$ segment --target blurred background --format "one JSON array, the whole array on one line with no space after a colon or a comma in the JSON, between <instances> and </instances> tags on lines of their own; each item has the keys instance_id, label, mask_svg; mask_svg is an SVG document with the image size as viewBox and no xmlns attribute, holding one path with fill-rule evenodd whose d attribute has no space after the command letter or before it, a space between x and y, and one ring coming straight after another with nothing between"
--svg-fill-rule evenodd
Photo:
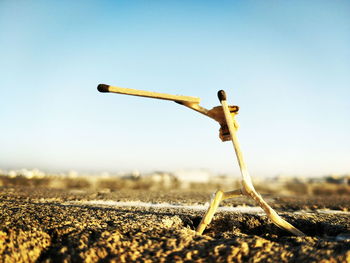
<instances>
[{"instance_id":1,"label":"blurred background","mask_svg":"<svg viewBox=\"0 0 350 263\"><path fill-rule=\"evenodd\" d=\"M180 175L183 170L196 177L205 176L200 173L240 175L231 143L222 143L218 137L219 125L208 118L172 102L112 94L101 94L95 89L99 83L129 88L200 97L202 106L209 108L219 105L216 94L219 89L226 90L230 104L241 106L237 119L241 126L238 134L246 161L253 178L264 178L278 175L310 177L325 175L347 175L350 171L350 102L350 3L346 1L101 1L14 1L1 0L0 5L0 85L1 93L0 169L5 171L36 168L42 171L77 171L83 173L130 173L134 176L155 171L169 171Z\"/></svg>"}]
</instances>

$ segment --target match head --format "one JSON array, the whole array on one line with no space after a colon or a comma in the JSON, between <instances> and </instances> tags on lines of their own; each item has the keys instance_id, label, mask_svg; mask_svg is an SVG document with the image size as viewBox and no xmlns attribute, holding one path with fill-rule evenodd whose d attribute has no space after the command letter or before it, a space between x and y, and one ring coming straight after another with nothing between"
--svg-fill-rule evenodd
<instances>
[{"instance_id":1,"label":"match head","mask_svg":"<svg viewBox=\"0 0 350 263\"><path fill-rule=\"evenodd\" d=\"M103 84L99 84L97 88L98 91L101 92L109 92L109 85Z\"/></svg>"},{"instance_id":2,"label":"match head","mask_svg":"<svg viewBox=\"0 0 350 263\"><path fill-rule=\"evenodd\" d=\"M226 94L224 90L219 90L218 93L218 97L220 102L224 100L226 100Z\"/></svg>"}]
</instances>

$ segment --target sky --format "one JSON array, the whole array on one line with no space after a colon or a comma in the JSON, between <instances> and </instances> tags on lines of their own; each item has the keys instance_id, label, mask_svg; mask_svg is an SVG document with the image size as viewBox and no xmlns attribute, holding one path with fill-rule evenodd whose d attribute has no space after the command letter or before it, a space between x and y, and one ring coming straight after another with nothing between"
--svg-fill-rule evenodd
<instances>
[{"instance_id":1,"label":"sky","mask_svg":"<svg viewBox=\"0 0 350 263\"><path fill-rule=\"evenodd\" d=\"M221 142L218 136L219 125L210 119L173 102L98 92L96 88L99 83L129 88L200 97L201 105L209 109L218 105L217 90L226 90L229 104L240 106L238 135L249 172L256 176L292 175L309 176L350 173L350 1L96 1L20 1L0 0L0 123L0 169L38 168L47 171L55 171L112 172L138 170L144 172L156 170L174 171L203 169L216 173L240 174L231 142Z\"/></svg>"}]
</instances>

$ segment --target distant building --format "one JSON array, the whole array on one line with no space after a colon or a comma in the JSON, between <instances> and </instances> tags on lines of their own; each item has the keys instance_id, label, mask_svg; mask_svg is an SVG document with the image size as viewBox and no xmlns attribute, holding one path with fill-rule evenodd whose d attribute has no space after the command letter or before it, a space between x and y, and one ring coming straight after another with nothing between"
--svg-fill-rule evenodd
<instances>
[{"instance_id":1,"label":"distant building","mask_svg":"<svg viewBox=\"0 0 350 263\"><path fill-rule=\"evenodd\" d=\"M148 179L152 181L152 183L156 186L164 188L168 188L177 187L178 181L179 181L177 177L170 173L166 172L163 172L157 171L143 176L144 179Z\"/></svg>"},{"instance_id":2,"label":"distant building","mask_svg":"<svg viewBox=\"0 0 350 263\"><path fill-rule=\"evenodd\" d=\"M181 170L174 172L174 176L180 180L182 182L188 182L205 183L209 181L212 176L212 173L206 170L200 169L196 170Z\"/></svg>"}]
</instances>

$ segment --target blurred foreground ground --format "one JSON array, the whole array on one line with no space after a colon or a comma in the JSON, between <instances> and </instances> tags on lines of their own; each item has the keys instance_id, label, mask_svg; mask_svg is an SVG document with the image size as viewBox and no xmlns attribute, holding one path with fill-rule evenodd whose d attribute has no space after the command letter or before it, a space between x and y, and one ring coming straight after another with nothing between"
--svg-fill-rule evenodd
<instances>
[{"instance_id":1,"label":"blurred foreground ground","mask_svg":"<svg viewBox=\"0 0 350 263\"><path fill-rule=\"evenodd\" d=\"M263 195L266 200L279 214L305 233L308 237L295 237L273 225L262 212L233 211L223 210L216 214L213 221L202 235L197 235L194 231L204 213L213 186L201 184L201 187L171 189L164 187L142 189L142 183L138 186L116 188L111 178L110 183L98 188L82 184L84 178L71 179L63 178L62 187L52 187L24 177L17 178L13 177L13 183L9 181L0 188L0 262L148 262L321 262L350 262L350 198L348 194L340 194L336 190L333 194L311 195L302 194L268 193ZM229 208L240 206L256 206L249 200L243 197L223 202L222 206ZM163 204L157 206L151 204Z\"/></svg>"},{"instance_id":2,"label":"blurred foreground ground","mask_svg":"<svg viewBox=\"0 0 350 263\"><path fill-rule=\"evenodd\" d=\"M202 183L191 183L184 186L177 178L160 176L152 177L89 177L2 175L0 179L0 204L1 208L0 221L0 262L170 262L350 262L350 206L349 185L341 180L316 180L307 183L296 180L257 182L257 188L269 204L278 211L281 216L305 233L307 237L295 237L273 225L251 200L242 197L222 202L221 209L215 216L213 221L202 235L196 235L195 230L205 211L210 194L217 188L231 190L239 188L239 181L225 182L224 179Z\"/></svg>"}]
</instances>

